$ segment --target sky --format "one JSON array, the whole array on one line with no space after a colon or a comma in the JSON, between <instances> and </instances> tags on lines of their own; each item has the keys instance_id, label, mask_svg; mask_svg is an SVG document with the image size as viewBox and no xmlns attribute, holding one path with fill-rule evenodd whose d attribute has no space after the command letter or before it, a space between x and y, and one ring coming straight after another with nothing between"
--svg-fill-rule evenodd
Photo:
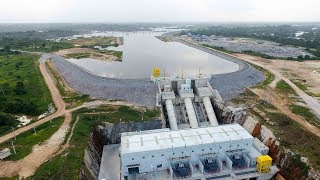
<instances>
[{"instance_id":1,"label":"sky","mask_svg":"<svg viewBox=\"0 0 320 180\"><path fill-rule=\"evenodd\" d=\"M320 0L225 0L0 0L0 23L46 23L69 22L79 23L84 22L100 22L104 23L127 22L285 22L298 22L302 21L315 22L320 22Z\"/></svg>"}]
</instances>

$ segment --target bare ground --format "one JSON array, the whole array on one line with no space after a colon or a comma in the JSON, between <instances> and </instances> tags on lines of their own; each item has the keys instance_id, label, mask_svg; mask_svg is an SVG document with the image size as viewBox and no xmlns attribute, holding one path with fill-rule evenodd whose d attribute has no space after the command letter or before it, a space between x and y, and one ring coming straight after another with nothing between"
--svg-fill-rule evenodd
<instances>
[{"instance_id":1,"label":"bare ground","mask_svg":"<svg viewBox=\"0 0 320 180\"><path fill-rule=\"evenodd\" d=\"M267 99L271 101L272 103L278 110L292 119L296 122L300 124L303 128L317 136L320 137L320 129L317 127L311 124L303 118L291 112L292 111L288 108L289 104L287 100L276 93L272 90L267 88L263 89L251 89L251 91L252 91L256 94L262 99Z\"/></svg>"},{"instance_id":2,"label":"bare ground","mask_svg":"<svg viewBox=\"0 0 320 180\"><path fill-rule=\"evenodd\" d=\"M306 82L305 82L308 87L308 91L314 94L320 94L320 61L317 61L313 60L300 62L296 61L280 60L267 60L263 58L248 55L240 54L235 55L239 57L241 57L240 58L255 62L265 66L270 69L276 70L278 72L285 76L286 78L291 79L297 79L306 80ZM275 76L277 77L275 78L279 80L279 76ZM320 98L320 97L314 97L316 98Z\"/></svg>"},{"instance_id":3,"label":"bare ground","mask_svg":"<svg viewBox=\"0 0 320 180\"><path fill-rule=\"evenodd\" d=\"M89 58L105 61L109 62L113 61L117 61L119 58L115 56L110 54L102 53L94 49L88 48L69 48L71 49L67 49L59 50L56 54L66 58L72 58L73 53L74 54L83 53L88 53L90 54Z\"/></svg>"},{"instance_id":4,"label":"bare ground","mask_svg":"<svg viewBox=\"0 0 320 180\"><path fill-rule=\"evenodd\" d=\"M291 68L290 69L293 73L302 71L306 73L310 73L307 68L300 70L303 68L299 62L284 61L276 60L270 60L266 61L264 58L247 55L241 54L236 54L237 57L244 60L268 70L275 75L275 79L269 86L272 88L257 89L250 89L254 92L262 99L266 97L271 100L272 103L275 107L298 123L304 128L315 135L320 137L320 129L317 127L309 123L303 118L291 112L288 108L289 103L286 98L282 97L276 93L271 89L275 87L276 83L280 80L283 80L291 86L297 94L313 112L320 120L320 105L319 101L315 98L307 94L298 87L290 80L291 76L287 73L284 73L283 69ZM314 81L320 82L320 79L310 78ZM320 66L320 62L318 62ZM304 75L300 75L304 77Z\"/></svg>"}]
</instances>

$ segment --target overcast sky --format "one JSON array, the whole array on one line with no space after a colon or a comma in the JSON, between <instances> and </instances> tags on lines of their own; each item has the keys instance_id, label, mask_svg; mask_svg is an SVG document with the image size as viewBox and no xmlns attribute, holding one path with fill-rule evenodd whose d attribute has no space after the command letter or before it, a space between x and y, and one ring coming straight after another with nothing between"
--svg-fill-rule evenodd
<instances>
[{"instance_id":1,"label":"overcast sky","mask_svg":"<svg viewBox=\"0 0 320 180\"><path fill-rule=\"evenodd\" d=\"M0 0L0 22L4 23L25 22L23 23L58 22L226 22L253 22L262 21L266 22L283 21L320 21L320 0Z\"/></svg>"}]
</instances>

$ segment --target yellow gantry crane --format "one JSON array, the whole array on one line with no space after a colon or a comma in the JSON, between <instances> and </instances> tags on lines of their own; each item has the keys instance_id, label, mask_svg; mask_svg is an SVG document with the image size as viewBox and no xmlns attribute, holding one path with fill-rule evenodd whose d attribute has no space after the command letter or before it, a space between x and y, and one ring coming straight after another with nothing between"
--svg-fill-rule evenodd
<instances>
[{"instance_id":1,"label":"yellow gantry crane","mask_svg":"<svg viewBox=\"0 0 320 180\"><path fill-rule=\"evenodd\" d=\"M159 77L160 75L160 68L154 68L153 71L153 76L155 77Z\"/></svg>"}]
</instances>

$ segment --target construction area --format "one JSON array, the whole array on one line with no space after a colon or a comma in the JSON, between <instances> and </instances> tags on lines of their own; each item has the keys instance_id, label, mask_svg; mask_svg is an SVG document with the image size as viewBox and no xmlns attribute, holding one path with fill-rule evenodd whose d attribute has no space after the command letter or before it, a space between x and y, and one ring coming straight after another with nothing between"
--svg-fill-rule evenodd
<instances>
[{"instance_id":1,"label":"construction area","mask_svg":"<svg viewBox=\"0 0 320 180\"><path fill-rule=\"evenodd\" d=\"M126 132L121 134L121 143L117 144L105 145L100 166L99 179L126 179L130 180L139 179L247 179L251 178L262 179L270 179L278 172L278 168L272 165L272 159L268 155L270 149L258 139L253 137L246 129L237 123L220 125L213 107L214 104L213 97L220 96L216 90L212 89L208 77L194 77L185 79L157 77L159 74L159 69L154 69L153 81L157 84L159 89L156 100L157 106L161 107L162 115L162 129L158 129L136 132Z\"/></svg>"}]
</instances>

